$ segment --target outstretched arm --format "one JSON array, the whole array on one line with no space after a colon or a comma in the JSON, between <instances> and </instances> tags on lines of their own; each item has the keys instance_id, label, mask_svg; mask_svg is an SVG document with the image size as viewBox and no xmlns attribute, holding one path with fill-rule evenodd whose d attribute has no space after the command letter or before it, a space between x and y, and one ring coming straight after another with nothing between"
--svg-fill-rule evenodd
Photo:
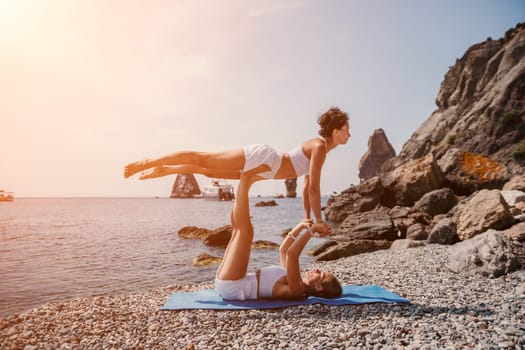
<instances>
[{"instance_id":1,"label":"outstretched arm","mask_svg":"<svg viewBox=\"0 0 525 350\"><path fill-rule=\"evenodd\" d=\"M324 229L322 232L326 234L331 234L332 230L330 226L323 221L321 207L321 197L320 184L321 172L326 156L326 145L323 143L312 147L308 184L309 186L309 197L311 209L314 214L316 223L323 223Z\"/></svg>"},{"instance_id":2,"label":"outstretched arm","mask_svg":"<svg viewBox=\"0 0 525 350\"><path fill-rule=\"evenodd\" d=\"M319 232L324 229L322 224L316 224L312 225L303 221L294 228L287 237L282 246L287 246L285 250L285 258L281 257L281 265L284 261L284 266L282 265L287 271L286 277L287 281L287 285L282 287L283 288L277 292L280 297L295 297L304 293L304 286L301 275L299 262L299 258L306 245L314 234L313 232ZM299 233L306 227L311 227L302 234Z\"/></svg>"},{"instance_id":3,"label":"outstretched arm","mask_svg":"<svg viewBox=\"0 0 525 350\"><path fill-rule=\"evenodd\" d=\"M302 230L308 227L308 223L304 221L302 221L298 224L289 232L280 246L280 265L282 268L286 268L287 256L287 252L289 248L294 242L297 236L299 235Z\"/></svg>"},{"instance_id":4,"label":"outstretched arm","mask_svg":"<svg viewBox=\"0 0 525 350\"><path fill-rule=\"evenodd\" d=\"M305 175L304 177L303 198L302 198L305 217L306 220L310 220L311 211L310 198L309 193L310 189L309 182L309 175Z\"/></svg>"}]
</instances>

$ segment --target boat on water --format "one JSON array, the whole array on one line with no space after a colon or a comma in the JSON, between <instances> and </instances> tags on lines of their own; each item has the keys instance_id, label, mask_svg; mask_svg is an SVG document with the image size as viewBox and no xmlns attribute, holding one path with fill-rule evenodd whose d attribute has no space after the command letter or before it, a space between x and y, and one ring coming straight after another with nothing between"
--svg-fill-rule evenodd
<instances>
[{"instance_id":1,"label":"boat on water","mask_svg":"<svg viewBox=\"0 0 525 350\"><path fill-rule=\"evenodd\" d=\"M210 200L226 201L230 201L235 198L233 186L224 180L216 179L212 179L210 184L204 187L202 194L202 198Z\"/></svg>"},{"instance_id":2,"label":"boat on water","mask_svg":"<svg viewBox=\"0 0 525 350\"><path fill-rule=\"evenodd\" d=\"M13 192L7 192L3 190L0 190L0 202L9 202L14 201L14 196Z\"/></svg>"}]
</instances>

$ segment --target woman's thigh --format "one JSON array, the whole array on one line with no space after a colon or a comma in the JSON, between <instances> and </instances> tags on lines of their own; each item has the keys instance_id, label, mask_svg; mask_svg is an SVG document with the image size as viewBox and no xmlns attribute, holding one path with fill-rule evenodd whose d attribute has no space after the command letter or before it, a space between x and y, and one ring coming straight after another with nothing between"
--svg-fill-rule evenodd
<instances>
[{"instance_id":1,"label":"woman's thigh","mask_svg":"<svg viewBox=\"0 0 525 350\"><path fill-rule=\"evenodd\" d=\"M200 165L205 168L212 169L222 169L222 171L231 170L240 171L244 168L245 160L244 149L236 149L220 152L203 152L199 153L201 161L200 160Z\"/></svg>"}]
</instances>

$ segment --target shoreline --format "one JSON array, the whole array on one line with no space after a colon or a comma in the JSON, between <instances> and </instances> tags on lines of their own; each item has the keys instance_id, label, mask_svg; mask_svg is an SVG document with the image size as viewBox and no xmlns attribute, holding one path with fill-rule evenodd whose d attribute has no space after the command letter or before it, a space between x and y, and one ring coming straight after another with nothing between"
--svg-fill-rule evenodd
<instances>
[{"instance_id":1,"label":"shoreline","mask_svg":"<svg viewBox=\"0 0 525 350\"><path fill-rule=\"evenodd\" d=\"M206 246L201 239L187 239L179 236L178 232L182 227L196 225L202 228L214 229L228 224L231 207L231 203L200 200L196 201L139 199L124 200L116 199L70 199L58 200L36 199L24 199L15 204L6 206L2 212L2 259L0 263L0 318L28 310L48 302L62 301L71 298L141 291L177 284L193 284L213 280L218 266L194 266L193 259L204 252L218 257L224 255L224 249ZM296 218L304 214L301 199L287 200L279 202L280 206L256 209L258 213L252 220L257 232L254 239L268 240L277 243L282 241L281 233L296 223ZM255 267L274 263L278 257L278 250L253 249L251 263ZM312 256L302 255L302 266L309 266ZM311 239L312 245L318 241Z\"/></svg>"},{"instance_id":2,"label":"shoreline","mask_svg":"<svg viewBox=\"0 0 525 350\"><path fill-rule=\"evenodd\" d=\"M137 292L100 296L75 298L46 304L22 313L0 318L0 349L22 349L53 348L70 349L93 348L174 348L217 349L225 347L252 348L375 348L480 348L521 348L525 346L525 270L520 270L508 275L493 279L465 273L455 274L447 270L447 246L429 245L405 250L383 250L314 265L333 272L343 284L376 284L410 300L410 304L374 304L339 306L312 305L270 310L242 310L228 311L204 310L158 311L173 291L190 291L214 287L212 281L188 286L178 285Z\"/></svg>"}]
</instances>

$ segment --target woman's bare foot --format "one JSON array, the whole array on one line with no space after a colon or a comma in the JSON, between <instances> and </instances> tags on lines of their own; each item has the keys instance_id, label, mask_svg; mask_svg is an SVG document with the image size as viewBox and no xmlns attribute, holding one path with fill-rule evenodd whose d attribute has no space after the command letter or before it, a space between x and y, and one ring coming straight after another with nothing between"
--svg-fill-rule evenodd
<instances>
[{"instance_id":1,"label":"woman's bare foot","mask_svg":"<svg viewBox=\"0 0 525 350\"><path fill-rule=\"evenodd\" d=\"M156 167L152 169L149 169L143 172L142 173L139 178L141 180L149 179L154 178L161 177L167 175L168 175L168 173L165 168L166 167L161 166L160 167Z\"/></svg>"},{"instance_id":2,"label":"woman's bare foot","mask_svg":"<svg viewBox=\"0 0 525 350\"><path fill-rule=\"evenodd\" d=\"M124 178L127 178L135 174L148 168L149 168L149 164L150 160L148 159L143 159L143 160L131 163L130 163L124 167Z\"/></svg>"}]
</instances>

